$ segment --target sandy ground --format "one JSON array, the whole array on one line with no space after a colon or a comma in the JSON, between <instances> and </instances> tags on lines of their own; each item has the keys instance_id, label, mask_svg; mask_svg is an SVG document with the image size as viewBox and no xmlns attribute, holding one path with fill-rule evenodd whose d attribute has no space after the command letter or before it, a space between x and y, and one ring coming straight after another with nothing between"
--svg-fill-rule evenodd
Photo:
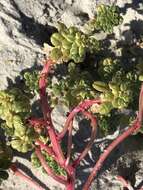
<instances>
[{"instance_id":1,"label":"sandy ground","mask_svg":"<svg viewBox=\"0 0 143 190\"><path fill-rule=\"evenodd\" d=\"M0 0L0 89L4 89L12 85L20 79L18 76L24 70L31 69L39 66L44 56L42 49L44 42L48 42L51 34L54 30L53 26L56 21L61 21L68 25L75 25L82 28L83 24L90 18L94 17L96 6L101 3L105 3L109 4L114 2L120 7L124 20L121 26L114 28L115 39L111 43L111 47L113 50L119 40L129 44L132 40L134 32L138 32L143 31L143 2L139 0L62 0ZM121 145L107 161L98 179L95 180L91 188L93 190L119 190L124 189L116 183L116 182L111 184L112 178L114 174L119 173L126 175L129 180L137 187L142 181L143 171L143 161L142 136L138 137L132 137L126 142ZM95 162L99 154L103 149L118 133L116 130L115 134L102 139L97 139L96 143L93 147L89 155L81 165L77 172L77 189L82 190L82 185L91 168ZM27 160L28 156L24 157L19 154L15 159L21 163L20 167L28 174L41 183L46 190L47 188L44 184L51 188L51 190L59 190L64 188L58 184L53 180L35 169L32 168L31 163ZM32 190L32 188L16 177L10 172L10 176L8 180L3 183L0 188L3 190ZM59 127L65 118L65 109L60 107L53 111L56 117L55 122ZM76 142L76 144L80 143L80 134ZM99 37L104 38L104 33ZM117 52L118 55L121 51Z\"/></svg>"}]
</instances>

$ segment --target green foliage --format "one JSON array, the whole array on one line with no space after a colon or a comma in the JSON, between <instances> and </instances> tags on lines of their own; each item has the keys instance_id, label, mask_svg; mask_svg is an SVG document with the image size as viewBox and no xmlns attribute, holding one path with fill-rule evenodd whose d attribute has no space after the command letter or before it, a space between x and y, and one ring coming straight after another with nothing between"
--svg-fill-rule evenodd
<instances>
[{"instance_id":1,"label":"green foliage","mask_svg":"<svg viewBox=\"0 0 143 190\"><path fill-rule=\"evenodd\" d=\"M88 26L88 27L90 30L91 31L97 30L101 30L105 32L112 33L113 31L114 26L117 26L122 23L122 19L123 21L121 14L120 16L119 8L113 4L114 5L106 5L102 4L97 7L97 14L95 18L93 20L89 21Z\"/></svg>"},{"instance_id":2,"label":"green foliage","mask_svg":"<svg viewBox=\"0 0 143 190\"><path fill-rule=\"evenodd\" d=\"M32 93L30 92L37 93L39 89L38 85L39 77L39 72L35 70L31 72L25 72L24 75L25 84L28 89L28 92Z\"/></svg>"},{"instance_id":3,"label":"green foliage","mask_svg":"<svg viewBox=\"0 0 143 190\"><path fill-rule=\"evenodd\" d=\"M134 97L138 97L139 89L140 82L139 81L140 72L137 71L140 69L136 69L136 66L132 68L125 70L123 65L116 59L106 58L101 61L99 61L98 65L95 70L96 74L96 78L100 80L94 81L91 75L90 70L86 71L83 70L73 63L72 62L68 64L68 71L66 75L60 80L55 83L51 84L47 87L47 91L49 92L51 105L53 107L59 103L61 103L65 105L71 109L82 101L86 99L93 99L99 96L104 103L100 105L93 105L91 109L93 113L98 113L102 115L110 115L111 110L128 108L134 102L136 98ZM94 69L95 68L91 67L92 72L93 74Z\"/></svg>"},{"instance_id":4,"label":"green foliage","mask_svg":"<svg viewBox=\"0 0 143 190\"><path fill-rule=\"evenodd\" d=\"M92 110L94 113L98 113L108 115L112 109L119 109L128 108L128 106L132 104L135 100L135 96L138 96L139 91L138 91L140 83L139 81L140 77L140 73L135 67L127 70L125 70L118 60L112 60L111 58L107 58L105 59L99 63L98 72L100 81L94 81L92 85L95 90L99 93L99 96L104 103L101 105L94 105L92 106Z\"/></svg>"},{"instance_id":5,"label":"green foliage","mask_svg":"<svg viewBox=\"0 0 143 190\"><path fill-rule=\"evenodd\" d=\"M75 64L71 62L68 66L68 72L66 76L56 83L52 85L48 91L51 91L51 96L50 94L51 101L51 105L54 107L57 103L61 102L62 103L70 108L75 106L85 99L90 99L95 97L95 95L94 90L92 86L92 82L90 74L86 71L81 72L79 68Z\"/></svg>"},{"instance_id":6,"label":"green foliage","mask_svg":"<svg viewBox=\"0 0 143 190\"><path fill-rule=\"evenodd\" d=\"M46 161L48 166L58 175L61 175L66 176L66 171L57 164L52 157L53 156L49 156L45 151L42 151L42 153ZM34 152L31 156L31 161L33 165L37 168L41 168L42 167L41 164L38 158ZM43 170L44 173L44 169L42 168Z\"/></svg>"},{"instance_id":7,"label":"green foliage","mask_svg":"<svg viewBox=\"0 0 143 190\"><path fill-rule=\"evenodd\" d=\"M77 29L77 28L72 26L68 28L62 23L59 23L58 26L58 32L52 34L51 38L51 42L54 47L51 47L50 55L50 57L52 60L64 62L69 62L67 61L72 60L76 63L83 62L86 54L87 52L91 52L91 53L99 50L99 43L95 38L88 36L82 32ZM45 52L49 51L46 49L50 47L45 44Z\"/></svg>"},{"instance_id":8,"label":"green foliage","mask_svg":"<svg viewBox=\"0 0 143 190\"><path fill-rule=\"evenodd\" d=\"M100 106L99 105L97 110L96 107L98 106L95 106L95 112L98 112L102 114L106 114L110 112L113 108L121 109L126 108L128 107L129 103L133 101L133 91L135 82L137 79L136 74L128 72L128 73L123 72L125 71L120 70L115 73L115 74L112 78L112 80L107 83L98 81L95 81L93 84L93 88L94 86L95 90L100 91L100 97L102 101L105 101L105 103ZM103 107L104 106L106 107Z\"/></svg>"},{"instance_id":9,"label":"green foliage","mask_svg":"<svg viewBox=\"0 0 143 190\"><path fill-rule=\"evenodd\" d=\"M32 149L32 142L34 139L36 135L31 127L26 124L26 120L30 115L31 110L30 109L30 103L29 99L26 94L24 94L21 90L17 88L12 88L14 89L8 90L0 91L0 118L1 118L3 122L1 126L5 131L6 136L11 137L10 139L10 143L13 148L17 150L22 152L26 152Z\"/></svg>"},{"instance_id":10,"label":"green foliage","mask_svg":"<svg viewBox=\"0 0 143 190\"><path fill-rule=\"evenodd\" d=\"M105 80L109 80L111 79L113 74L118 70L122 67L121 66L119 62L117 61L119 60L114 60L110 58L105 58L104 60L100 61L99 65L98 72L101 78L101 79Z\"/></svg>"},{"instance_id":11,"label":"green foliage","mask_svg":"<svg viewBox=\"0 0 143 190\"><path fill-rule=\"evenodd\" d=\"M12 152L10 148L11 147L6 146L5 144L0 141L0 184L4 179L5 181L8 177L8 174L6 170L10 167L12 159Z\"/></svg>"}]
</instances>

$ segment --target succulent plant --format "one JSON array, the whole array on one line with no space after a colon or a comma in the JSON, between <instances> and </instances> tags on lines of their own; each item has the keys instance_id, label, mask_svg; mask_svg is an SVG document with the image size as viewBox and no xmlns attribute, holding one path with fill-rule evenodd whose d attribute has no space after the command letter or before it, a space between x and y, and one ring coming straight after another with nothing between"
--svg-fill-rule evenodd
<instances>
[{"instance_id":1,"label":"succulent plant","mask_svg":"<svg viewBox=\"0 0 143 190\"><path fill-rule=\"evenodd\" d=\"M120 69L112 76L112 79L106 82L99 81L95 81L93 84L93 88L99 92L100 92L100 96L101 100L105 102L101 105L96 105L92 106L92 111L95 112L102 114L106 114L110 113L111 110L115 108L118 109L120 109L127 108L129 104L133 101L133 94L134 90L133 90L135 85L137 85L137 83L138 77L136 73L132 72L127 72L127 74L124 70Z\"/></svg>"},{"instance_id":2,"label":"succulent plant","mask_svg":"<svg viewBox=\"0 0 143 190\"><path fill-rule=\"evenodd\" d=\"M26 153L27 152L31 150L32 150L33 146L33 142L36 138L36 135L34 129L30 128L27 127L29 126L24 127L20 126L16 128L15 129L14 134L12 138L11 143L12 148L13 148L19 151L20 152Z\"/></svg>"},{"instance_id":3,"label":"succulent plant","mask_svg":"<svg viewBox=\"0 0 143 190\"><path fill-rule=\"evenodd\" d=\"M39 74L38 76L39 72L36 70L35 70L31 72L25 72L24 75L24 79L26 87L27 87L29 92L32 93L30 92L37 93L39 89L38 84L39 78Z\"/></svg>"},{"instance_id":4,"label":"succulent plant","mask_svg":"<svg viewBox=\"0 0 143 190\"><path fill-rule=\"evenodd\" d=\"M50 97L51 99L51 104L53 107L59 102L61 102L70 108L73 107L85 99L93 98L95 97L94 90L92 86L91 77L89 73L85 71L81 72L79 68L75 64L71 62L68 66L68 72L66 76L56 83L52 85L48 91L52 92L51 93Z\"/></svg>"},{"instance_id":5,"label":"succulent plant","mask_svg":"<svg viewBox=\"0 0 143 190\"><path fill-rule=\"evenodd\" d=\"M90 31L101 30L105 32L112 33L113 31L114 26L117 26L122 23L123 18L122 17L120 14L119 8L113 4L114 5L106 5L102 4L97 7L97 13L96 17L88 22L88 30Z\"/></svg>"},{"instance_id":6,"label":"succulent plant","mask_svg":"<svg viewBox=\"0 0 143 190\"><path fill-rule=\"evenodd\" d=\"M66 62L70 60L72 60L76 63L83 62L84 58L85 58L86 52L90 51L91 52L99 50L99 42L93 37L89 37L85 34L77 29L77 28L72 26L68 28L62 23L59 23L57 28L58 30L58 32L52 34L51 38L51 42L54 47L49 47L46 43L45 46L45 52L50 51L50 58L53 60L57 61Z\"/></svg>"},{"instance_id":7,"label":"succulent plant","mask_svg":"<svg viewBox=\"0 0 143 190\"><path fill-rule=\"evenodd\" d=\"M111 58L107 58L103 59L102 61L100 61L99 65L98 72L100 76L103 80L109 80L111 79L113 74L118 70L122 67L121 66L119 62L117 61L119 60L115 60Z\"/></svg>"},{"instance_id":8,"label":"succulent plant","mask_svg":"<svg viewBox=\"0 0 143 190\"><path fill-rule=\"evenodd\" d=\"M5 134L11 138L10 142L12 147L17 150L22 152L26 152L32 149L32 142L35 136L33 129L29 127L26 123L26 119L30 116L31 109L30 111L30 102L27 96L21 90L17 88L12 88L14 89L8 90L0 91L0 118L1 118L3 122L1 126L5 131Z\"/></svg>"}]
</instances>

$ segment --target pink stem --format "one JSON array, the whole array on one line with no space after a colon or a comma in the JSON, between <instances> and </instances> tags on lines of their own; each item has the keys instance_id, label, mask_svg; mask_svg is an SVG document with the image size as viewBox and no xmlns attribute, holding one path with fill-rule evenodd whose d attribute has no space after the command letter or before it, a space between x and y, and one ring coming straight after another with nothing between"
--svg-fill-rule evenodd
<instances>
[{"instance_id":1,"label":"pink stem","mask_svg":"<svg viewBox=\"0 0 143 190\"><path fill-rule=\"evenodd\" d=\"M69 163L71 155L72 143L72 132L73 124L73 120L72 120L69 127L68 134L68 143L67 154L67 158L65 163L66 167Z\"/></svg>"},{"instance_id":2,"label":"pink stem","mask_svg":"<svg viewBox=\"0 0 143 190\"><path fill-rule=\"evenodd\" d=\"M139 112L138 116L139 118L139 122L142 123L143 115L143 84L142 84L140 92L139 101Z\"/></svg>"},{"instance_id":3,"label":"pink stem","mask_svg":"<svg viewBox=\"0 0 143 190\"><path fill-rule=\"evenodd\" d=\"M51 156L55 159L55 157L56 159L55 154L52 148L45 144L41 141L38 139L35 141L35 145L39 145L41 150L44 150ZM57 158L57 160L58 160L58 159Z\"/></svg>"},{"instance_id":4,"label":"pink stem","mask_svg":"<svg viewBox=\"0 0 143 190\"><path fill-rule=\"evenodd\" d=\"M27 182L32 188L35 188L35 190L44 190L44 188L43 188L31 178L23 174L15 165L16 164L12 164L10 167L10 169L15 173L13 174L19 177L23 180ZM48 189L50 190L49 187Z\"/></svg>"},{"instance_id":5,"label":"pink stem","mask_svg":"<svg viewBox=\"0 0 143 190\"><path fill-rule=\"evenodd\" d=\"M47 101L46 86L46 79L48 75L49 70L50 72L50 67L52 63L51 59L50 61L49 59L44 66L43 71L42 69L41 76L39 82L40 96L42 109L44 117L45 122L46 120L47 126L47 130L50 137L51 142L53 147L55 148L53 149L56 155L59 160L59 162L63 165L65 163L65 159L61 148L60 145L57 140L56 133L54 129L53 124L51 119L51 115L49 106Z\"/></svg>"},{"instance_id":6,"label":"pink stem","mask_svg":"<svg viewBox=\"0 0 143 190\"><path fill-rule=\"evenodd\" d=\"M56 175L53 171L47 164L44 157L41 152L40 149L36 148L35 147L35 152L37 156L40 161L41 164L47 173L47 174L60 183L64 184L65 186L67 183L67 179L66 181L65 177Z\"/></svg>"},{"instance_id":7,"label":"pink stem","mask_svg":"<svg viewBox=\"0 0 143 190\"><path fill-rule=\"evenodd\" d=\"M94 117L93 116L91 113L84 111L83 114L91 120L91 122L92 130L90 140L89 142L83 151L79 156L73 163L73 167L76 167L80 162L87 154L89 150L90 150L92 145L93 145L96 134L97 124L96 118Z\"/></svg>"},{"instance_id":8,"label":"pink stem","mask_svg":"<svg viewBox=\"0 0 143 190\"><path fill-rule=\"evenodd\" d=\"M76 188L74 187L75 183L74 180L71 180L66 187L66 190L74 190Z\"/></svg>"},{"instance_id":9,"label":"pink stem","mask_svg":"<svg viewBox=\"0 0 143 190\"><path fill-rule=\"evenodd\" d=\"M101 100L99 99L94 99L92 100L86 100L81 103L71 111L67 119L64 127L62 131L58 136L58 139L61 140L65 135L67 131L71 121L78 112L81 112L90 107L91 105L96 104L101 104Z\"/></svg>"},{"instance_id":10,"label":"pink stem","mask_svg":"<svg viewBox=\"0 0 143 190\"><path fill-rule=\"evenodd\" d=\"M100 157L93 169L93 170L87 180L83 188L83 190L89 190L89 186L90 186L94 178L97 174L97 173L100 169L102 167L103 163L108 156L114 148L130 135L141 127L140 123L139 122L138 118L137 118L130 128L129 128L122 134L109 145L108 147Z\"/></svg>"},{"instance_id":11,"label":"pink stem","mask_svg":"<svg viewBox=\"0 0 143 190\"><path fill-rule=\"evenodd\" d=\"M63 168L67 171L68 175L72 174L74 169L73 170L72 166L68 165L70 164L66 165L65 164L63 165L61 164L58 159L55 155L55 153L54 153L52 148L50 147L49 147L39 140L36 140L35 144L40 146L40 147L41 150L45 150L47 153L48 154L53 157L54 160Z\"/></svg>"},{"instance_id":12,"label":"pink stem","mask_svg":"<svg viewBox=\"0 0 143 190\"><path fill-rule=\"evenodd\" d=\"M133 187L121 176L117 176L116 179L122 183L123 187L127 188L129 190L133 190Z\"/></svg>"}]
</instances>

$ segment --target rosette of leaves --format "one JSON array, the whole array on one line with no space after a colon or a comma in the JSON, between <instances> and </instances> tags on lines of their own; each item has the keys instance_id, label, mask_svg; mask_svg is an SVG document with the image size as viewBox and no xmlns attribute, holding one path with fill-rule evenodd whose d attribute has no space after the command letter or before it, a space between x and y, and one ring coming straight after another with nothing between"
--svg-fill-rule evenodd
<instances>
[{"instance_id":1,"label":"rosette of leaves","mask_svg":"<svg viewBox=\"0 0 143 190\"><path fill-rule=\"evenodd\" d=\"M122 70L120 70L116 72L116 73L112 78L112 80L107 83L100 81L95 81L93 84L94 89L101 93L99 95L101 99L104 103L100 105L95 105L92 107L92 111L95 112L102 114L108 114L113 108L120 109L127 108L129 104L133 101L133 89L137 82L137 76L135 73L129 72L126 73Z\"/></svg>"},{"instance_id":2,"label":"rosette of leaves","mask_svg":"<svg viewBox=\"0 0 143 190\"><path fill-rule=\"evenodd\" d=\"M22 152L26 152L32 149L32 142L36 135L31 127L26 124L26 120L30 115L30 102L28 97L22 91L17 88L12 88L14 89L8 90L0 91L0 118L1 118L3 122L1 126L4 130L7 137L8 136L9 137L11 146L15 149Z\"/></svg>"},{"instance_id":3,"label":"rosette of leaves","mask_svg":"<svg viewBox=\"0 0 143 190\"><path fill-rule=\"evenodd\" d=\"M8 177L8 172L6 170L10 167L12 159L12 152L10 148L11 147L6 146L5 144L0 141L0 184L4 179L5 181Z\"/></svg>"},{"instance_id":4,"label":"rosette of leaves","mask_svg":"<svg viewBox=\"0 0 143 190\"><path fill-rule=\"evenodd\" d=\"M68 71L67 75L57 82L58 83L53 84L49 91L51 91L51 96L50 94L51 101L51 105L54 107L56 104L61 102L62 103L68 107L70 108L75 106L85 99L90 99L95 98L95 92L92 86L92 79L90 75L87 71L83 71L83 73L75 64L71 62L68 66Z\"/></svg>"},{"instance_id":5,"label":"rosette of leaves","mask_svg":"<svg viewBox=\"0 0 143 190\"><path fill-rule=\"evenodd\" d=\"M97 13L95 18L90 21L89 20L88 27L91 30L89 31L101 30L105 32L112 33L113 31L114 26L117 26L122 23L123 19L121 15L120 14L119 7L115 6L114 4L112 5L106 5L102 4L97 7Z\"/></svg>"},{"instance_id":6,"label":"rosette of leaves","mask_svg":"<svg viewBox=\"0 0 143 190\"><path fill-rule=\"evenodd\" d=\"M42 151L42 153L46 161L48 166L58 175L61 175L66 176L66 171L58 165L56 161L51 157L53 156L49 156L45 151ZM39 160L35 153L32 153L31 157L31 161L33 165L37 168L42 168L43 173L44 171L44 169L43 169Z\"/></svg>"},{"instance_id":7,"label":"rosette of leaves","mask_svg":"<svg viewBox=\"0 0 143 190\"><path fill-rule=\"evenodd\" d=\"M98 50L99 50L99 43L95 38L91 37L89 37L85 34L77 29L76 27L72 26L68 28L62 23L59 23L57 28L58 30L58 32L52 34L51 38L51 42L54 47L49 47L49 45L45 44L45 52L46 52L50 50L50 58L53 60L63 62L69 62L67 61L72 60L76 63L83 62L84 58L85 58L86 52L90 51L92 52Z\"/></svg>"},{"instance_id":8,"label":"rosette of leaves","mask_svg":"<svg viewBox=\"0 0 143 190\"><path fill-rule=\"evenodd\" d=\"M32 150L33 146L32 147L33 143L33 142L37 136L37 135L32 127L31 129L30 126L28 126L22 121L20 117L16 116L14 116L14 132L10 143L12 147L13 148L19 151L20 152L26 153L27 152L31 150Z\"/></svg>"},{"instance_id":9,"label":"rosette of leaves","mask_svg":"<svg viewBox=\"0 0 143 190\"><path fill-rule=\"evenodd\" d=\"M30 111L30 103L29 99L21 90L17 88L15 88L8 90L0 91L0 118L5 121L8 127L11 128L13 127L13 116L17 114L21 116L21 117L25 117L29 115Z\"/></svg>"}]
</instances>

